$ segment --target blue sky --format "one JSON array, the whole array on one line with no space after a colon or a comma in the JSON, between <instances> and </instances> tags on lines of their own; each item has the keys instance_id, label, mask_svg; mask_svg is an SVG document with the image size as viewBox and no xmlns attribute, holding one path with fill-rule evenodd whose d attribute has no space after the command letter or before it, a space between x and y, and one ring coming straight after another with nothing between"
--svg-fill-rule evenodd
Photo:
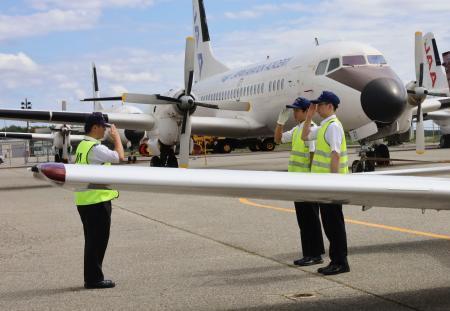
<instances>
[{"instance_id":1,"label":"blue sky","mask_svg":"<svg viewBox=\"0 0 450 311\"><path fill-rule=\"evenodd\" d=\"M2 0L0 4L0 108L17 108L24 97L30 98L35 109L60 109L58 102L64 99L69 102L69 109L86 111L91 107L78 102L79 98L91 95L90 65L93 61L97 64L102 95L116 95L123 91L158 93L181 85L184 54L184 40L192 31L192 9L190 0L24 0L16 1ZM312 46L316 36L323 42L338 40L358 41L372 45L382 51L392 66L404 81L414 80L413 61L413 45L414 31L434 31L441 52L450 50L450 25L448 21L450 6L449 1L387 0L376 0L365 3L353 0L301 1L287 0L205 0L213 47L217 56L231 67L236 67L264 59L266 55L287 56Z\"/></svg>"}]
</instances>

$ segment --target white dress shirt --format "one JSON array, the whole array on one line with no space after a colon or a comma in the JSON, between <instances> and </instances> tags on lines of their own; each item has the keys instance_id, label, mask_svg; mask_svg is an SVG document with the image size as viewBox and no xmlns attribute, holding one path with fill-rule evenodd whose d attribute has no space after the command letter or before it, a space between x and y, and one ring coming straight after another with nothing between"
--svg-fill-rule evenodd
<instances>
[{"instance_id":1,"label":"white dress shirt","mask_svg":"<svg viewBox=\"0 0 450 311\"><path fill-rule=\"evenodd\" d=\"M89 164L100 165L104 163L112 163L116 164L120 163L120 161L119 154L115 151L111 150L107 147L103 145L99 144L94 146L91 150L88 155L88 160ZM87 140L95 142L100 142L94 138L89 136L85 136L84 140Z\"/></svg>"},{"instance_id":2,"label":"white dress shirt","mask_svg":"<svg viewBox=\"0 0 450 311\"><path fill-rule=\"evenodd\" d=\"M331 149L339 154L341 153L341 145L344 138L344 131L338 122L334 122L329 125L325 134L325 138L326 142L330 145ZM308 141L313 141L317 140L317 135L321 127L330 120L336 118L336 115L332 115L321 122L320 126L316 127L312 127L309 135L308 136Z\"/></svg>"}]
</instances>

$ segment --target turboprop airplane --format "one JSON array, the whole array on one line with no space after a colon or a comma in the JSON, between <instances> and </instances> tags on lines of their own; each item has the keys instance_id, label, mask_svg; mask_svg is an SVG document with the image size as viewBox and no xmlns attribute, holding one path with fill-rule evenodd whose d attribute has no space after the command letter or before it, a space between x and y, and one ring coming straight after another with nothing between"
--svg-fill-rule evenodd
<instances>
[{"instance_id":1,"label":"turboprop airplane","mask_svg":"<svg viewBox=\"0 0 450 311\"><path fill-rule=\"evenodd\" d=\"M119 127L147 131L151 141L160 143L157 149L155 142L151 153L160 153L162 158L179 143L180 147L180 167L188 167L191 134L244 138L272 136L276 124L277 116L282 107L299 96L315 98L324 90L331 90L340 97L342 104L338 111L338 116L353 139L365 146L378 139L410 131L414 110L419 117L417 148L419 153L424 150L423 111L427 108L424 102L427 95L444 95L435 86L440 77L441 65L433 55L438 51L432 34L423 37L420 33L416 34L416 81L404 86L399 78L387 63L381 52L370 46L354 42L341 42L319 45L294 56L273 60L269 60L253 65L231 70L213 56L203 0L193 0L194 38L187 38L185 65L185 88L170 91L163 95L152 95L129 93L116 97L86 99L86 101L119 100L128 103L145 104L142 114L105 113L105 118ZM29 119L51 122L56 118L80 123L86 116L78 113L57 115L47 112L0 110L0 118ZM374 149L377 157L389 159L389 151L386 145L378 145ZM444 109L448 103L439 101L439 109ZM294 121L290 119L290 125L294 126Z\"/></svg>"},{"instance_id":2,"label":"turboprop airplane","mask_svg":"<svg viewBox=\"0 0 450 311\"><path fill-rule=\"evenodd\" d=\"M73 129L69 124L58 124L53 128L51 128L51 134L37 133L22 133L0 132L0 138L13 138L29 140L52 141L55 152L55 162L70 163L70 151L71 142L78 142L84 139L84 135L72 135ZM136 162L136 157L133 153L138 149L141 141L146 135L146 131L123 129L118 129L120 137L125 149L131 150L131 154L128 158L128 162ZM94 98L99 97L99 86L96 66L93 63L92 70L93 94ZM142 114L142 111L135 107L131 106L121 106L114 109L115 113L119 113ZM93 102L93 111L108 111L98 102ZM63 107L62 112L66 112L66 105L63 100L62 107ZM58 115L58 112L52 112L52 114ZM108 134L105 139L108 144ZM83 132L83 128L77 132ZM81 119L84 117L81 114Z\"/></svg>"}]
</instances>

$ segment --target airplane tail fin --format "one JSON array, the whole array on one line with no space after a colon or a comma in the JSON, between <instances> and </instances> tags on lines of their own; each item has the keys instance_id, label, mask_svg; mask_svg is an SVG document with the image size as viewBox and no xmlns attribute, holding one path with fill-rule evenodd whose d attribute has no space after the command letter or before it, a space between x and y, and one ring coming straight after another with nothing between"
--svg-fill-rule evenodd
<instances>
[{"instance_id":1,"label":"airplane tail fin","mask_svg":"<svg viewBox=\"0 0 450 311\"><path fill-rule=\"evenodd\" d=\"M448 52L443 53L443 64L445 68L447 76L448 84L450 89L450 51L446 51Z\"/></svg>"},{"instance_id":2,"label":"airplane tail fin","mask_svg":"<svg viewBox=\"0 0 450 311\"><path fill-rule=\"evenodd\" d=\"M227 71L229 68L214 57L211 47L210 38L204 4L204 0L193 0L193 14L194 36L196 41L195 48L195 71L194 81L197 82L207 78Z\"/></svg>"},{"instance_id":3,"label":"airplane tail fin","mask_svg":"<svg viewBox=\"0 0 450 311\"><path fill-rule=\"evenodd\" d=\"M450 95L449 85L445 71L445 69L442 63L435 38L433 33L427 33L423 38L425 52L424 55L424 87L431 91L438 93L445 93Z\"/></svg>"},{"instance_id":4,"label":"airplane tail fin","mask_svg":"<svg viewBox=\"0 0 450 311\"><path fill-rule=\"evenodd\" d=\"M100 97L99 90L97 72L96 67L94 62L92 65L92 74L93 92L93 96L94 98L98 98ZM96 101L93 104L93 108L94 112L103 111L104 109L103 105L100 102Z\"/></svg>"}]
</instances>

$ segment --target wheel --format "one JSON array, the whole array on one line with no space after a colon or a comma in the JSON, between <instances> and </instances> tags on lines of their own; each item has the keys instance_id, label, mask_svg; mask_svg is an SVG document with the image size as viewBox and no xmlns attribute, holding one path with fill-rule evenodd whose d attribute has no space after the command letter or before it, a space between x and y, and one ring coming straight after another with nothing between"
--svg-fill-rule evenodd
<instances>
[{"instance_id":1,"label":"wheel","mask_svg":"<svg viewBox=\"0 0 450 311\"><path fill-rule=\"evenodd\" d=\"M157 156L155 156L151 158L150 162L150 166L153 167L161 167L161 159Z\"/></svg>"},{"instance_id":2,"label":"wheel","mask_svg":"<svg viewBox=\"0 0 450 311\"><path fill-rule=\"evenodd\" d=\"M362 161L356 160L354 161L353 162L351 168L352 169L352 173L358 173L363 172L363 170Z\"/></svg>"},{"instance_id":3,"label":"wheel","mask_svg":"<svg viewBox=\"0 0 450 311\"><path fill-rule=\"evenodd\" d=\"M352 173L370 172L375 171L375 166L373 162L371 161L365 161L355 160L352 164Z\"/></svg>"},{"instance_id":4,"label":"wheel","mask_svg":"<svg viewBox=\"0 0 450 311\"><path fill-rule=\"evenodd\" d=\"M128 156L127 162L129 165L132 161L132 157L130 156Z\"/></svg>"},{"instance_id":5,"label":"wheel","mask_svg":"<svg viewBox=\"0 0 450 311\"><path fill-rule=\"evenodd\" d=\"M261 147L261 149L264 151L273 151L275 149L276 145L273 139L266 139L262 142Z\"/></svg>"},{"instance_id":6,"label":"wheel","mask_svg":"<svg viewBox=\"0 0 450 311\"><path fill-rule=\"evenodd\" d=\"M137 158L138 157L134 156L132 158L132 163L136 163L137 162Z\"/></svg>"},{"instance_id":7,"label":"wheel","mask_svg":"<svg viewBox=\"0 0 450 311\"><path fill-rule=\"evenodd\" d=\"M230 142L226 141L221 141L216 145L216 149L218 153L227 154L231 152L232 150L232 146Z\"/></svg>"},{"instance_id":8,"label":"wheel","mask_svg":"<svg viewBox=\"0 0 450 311\"><path fill-rule=\"evenodd\" d=\"M250 151L254 152L261 151L261 144L258 142L253 142L255 143L251 143L248 148L249 148Z\"/></svg>"},{"instance_id":9,"label":"wheel","mask_svg":"<svg viewBox=\"0 0 450 311\"><path fill-rule=\"evenodd\" d=\"M390 154L389 149L386 145L382 144L375 147L375 156L376 158L387 159L385 160L377 160L376 163L377 166L389 166L390 162Z\"/></svg>"},{"instance_id":10,"label":"wheel","mask_svg":"<svg viewBox=\"0 0 450 311\"><path fill-rule=\"evenodd\" d=\"M441 135L440 142L440 148L450 148L450 135Z\"/></svg>"},{"instance_id":11,"label":"wheel","mask_svg":"<svg viewBox=\"0 0 450 311\"><path fill-rule=\"evenodd\" d=\"M166 167L172 168L176 168L180 167L178 165L178 161L175 155L170 155L167 160Z\"/></svg>"},{"instance_id":12,"label":"wheel","mask_svg":"<svg viewBox=\"0 0 450 311\"><path fill-rule=\"evenodd\" d=\"M58 152L57 154L55 154L54 158L54 162L59 163L63 162L61 160L60 154L59 156Z\"/></svg>"}]
</instances>

